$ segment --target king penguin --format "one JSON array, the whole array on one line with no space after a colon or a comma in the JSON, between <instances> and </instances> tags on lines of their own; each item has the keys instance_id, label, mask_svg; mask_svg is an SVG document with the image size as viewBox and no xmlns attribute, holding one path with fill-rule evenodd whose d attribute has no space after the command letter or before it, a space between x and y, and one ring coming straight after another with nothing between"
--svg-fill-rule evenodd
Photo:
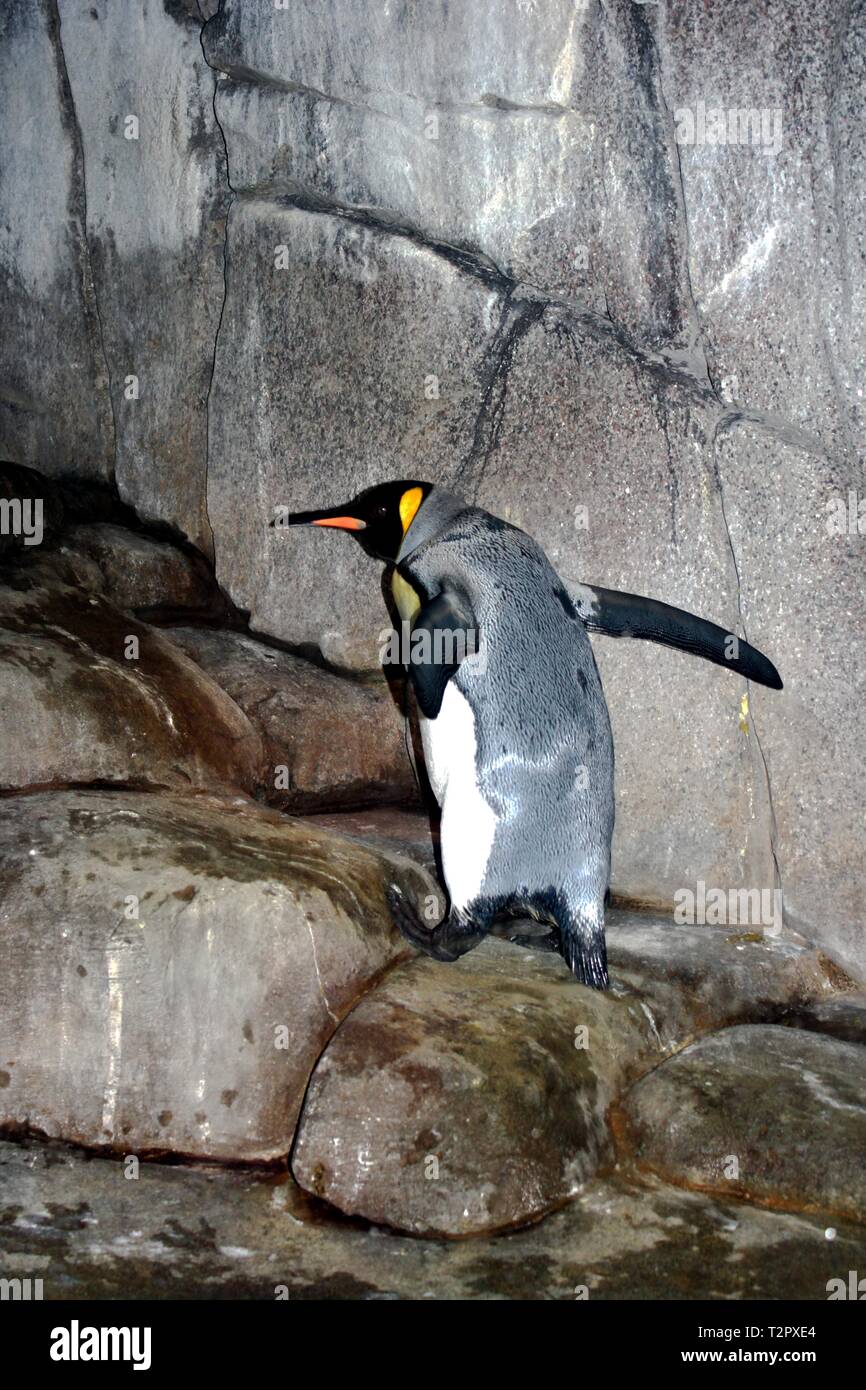
<instances>
[{"instance_id":1,"label":"king penguin","mask_svg":"<svg viewBox=\"0 0 866 1390\"><path fill-rule=\"evenodd\" d=\"M567 590L539 546L529 535L439 486L415 479L372 486L341 507L291 514L288 522L348 530L370 556L390 565L393 602L411 639L405 655L417 702L425 764L441 812L440 843L449 910L437 927L427 927L398 888L389 889L390 906L401 932L419 949L440 960L453 961L476 945L498 920L529 916L550 926L549 943L559 949L579 982L602 990L608 986L604 925L614 819L614 753L609 714L587 630L647 639L688 650L774 688L782 688L776 668L749 644L709 622L657 601L582 584Z\"/></svg>"}]
</instances>

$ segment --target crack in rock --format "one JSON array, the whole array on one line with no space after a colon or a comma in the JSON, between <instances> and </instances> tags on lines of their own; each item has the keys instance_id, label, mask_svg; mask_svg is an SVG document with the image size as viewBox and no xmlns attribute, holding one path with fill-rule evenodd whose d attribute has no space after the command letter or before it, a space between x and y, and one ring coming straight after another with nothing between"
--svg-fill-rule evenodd
<instances>
[{"instance_id":1,"label":"crack in rock","mask_svg":"<svg viewBox=\"0 0 866 1390\"><path fill-rule=\"evenodd\" d=\"M785 925L784 891L777 846L778 834L769 767L749 699L749 717L752 731L763 769L768 811L767 833L775 871L775 886L779 891L782 908L782 920ZM724 485L716 447L719 431L717 426L711 445L713 468L719 494L721 514L735 575L738 618L744 639L750 641L743 611L740 570L726 509ZM747 679L747 692L752 688Z\"/></svg>"},{"instance_id":2,"label":"crack in rock","mask_svg":"<svg viewBox=\"0 0 866 1390\"><path fill-rule=\"evenodd\" d=\"M499 326L486 355L482 401L475 423L472 442L466 456L456 470L454 482L463 487L477 502L489 460L499 441L507 396L508 378L518 344L534 324L540 320L546 307L543 301L524 301L516 306L510 293L504 302Z\"/></svg>"},{"instance_id":3,"label":"crack in rock","mask_svg":"<svg viewBox=\"0 0 866 1390\"><path fill-rule=\"evenodd\" d=\"M211 430L211 398L216 369L219 342L228 295L228 260L231 211L237 196L231 181L228 142L217 112L218 73L209 62L204 40L205 30L212 19L217 18L222 4L220 0L216 12L202 24L199 36L204 62L214 72L214 86L212 98L213 117L223 143L225 180L228 193L228 204L226 208L222 255L223 281L223 294L214 337L210 372L205 403L205 431L204 496L203 500L204 512L210 534L215 575L217 570L216 549L216 534L210 518L209 505L209 485Z\"/></svg>"},{"instance_id":4,"label":"crack in rock","mask_svg":"<svg viewBox=\"0 0 866 1390\"><path fill-rule=\"evenodd\" d=\"M632 6L635 20L653 56L657 93L667 137L667 150L678 217L682 233L682 251L679 257L679 272L687 303L691 329L689 348L690 355L696 353L700 356L704 376L717 400L721 400L710 370L709 359L692 282L690 264L690 232L680 149L676 140L673 116L666 96L663 77L663 62L659 43L644 6ZM701 380L702 373L695 373Z\"/></svg>"},{"instance_id":5,"label":"crack in rock","mask_svg":"<svg viewBox=\"0 0 866 1390\"><path fill-rule=\"evenodd\" d=\"M73 196L80 205L81 259L82 298L86 309L90 307L94 324L88 323L89 335L95 323L96 339L104 367L110 417L113 454L112 476L116 478L118 454L118 432L111 373L98 297L88 230L87 185L83 135L77 113L62 38L62 24L57 0L48 0L48 34L57 55L62 113L70 134L72 149L72 164L71 177Z\"/></svg>"}]
</instances>

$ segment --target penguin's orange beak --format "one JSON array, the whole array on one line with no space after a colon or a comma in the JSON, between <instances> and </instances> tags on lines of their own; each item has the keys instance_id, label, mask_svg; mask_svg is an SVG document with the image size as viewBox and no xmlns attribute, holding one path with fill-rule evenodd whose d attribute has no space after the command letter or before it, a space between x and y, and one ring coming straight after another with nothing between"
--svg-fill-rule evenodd
<instances>
[{"instance_id":1,"label":"penguin's orange beak","mask_svg":"<svg viewBox=\"0 0 866 1390\"><path fill-rule=\"evenodd\" d=\"M332 518L320 518L312 521L311 524L316 525L351 530L360 530L365 528L366 524L364 521L350 516L341 516Z\"/></svg>"},{"instance_id":2,"label":"penguin's orange beak","mask_svg":"<svg viewBox=\"0 0 866 1390\"><path fill-rule=\"evenodd\" d=\"M318 512L306 512L291 514L288 519L290 525L313 525L343 529L351 531L359 531L366 528L367 523L361 519L342 513L338 507L329 510Z\"/></svg>"}]
</instances>

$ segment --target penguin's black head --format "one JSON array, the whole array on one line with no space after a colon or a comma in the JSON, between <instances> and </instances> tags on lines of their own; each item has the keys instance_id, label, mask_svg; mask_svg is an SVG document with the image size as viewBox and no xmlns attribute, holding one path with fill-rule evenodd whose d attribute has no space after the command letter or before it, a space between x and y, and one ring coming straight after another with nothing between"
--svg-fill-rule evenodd
<instances>
[{"instance_id":1,"label":"penguin's black head","mask_svg":"<svg viewBox=\"0 0 866 1390\"><path fill-rule=\"evenodd\" d=\"M351 532L366 552L374 558L391 563L395 562L404 537L420 507L432 488L430 483L417 480L400 480L373 486L363 491L350 502L327 510L290 514L289 525L313 525L341 529Z\"/></svg>"}]
</instances>

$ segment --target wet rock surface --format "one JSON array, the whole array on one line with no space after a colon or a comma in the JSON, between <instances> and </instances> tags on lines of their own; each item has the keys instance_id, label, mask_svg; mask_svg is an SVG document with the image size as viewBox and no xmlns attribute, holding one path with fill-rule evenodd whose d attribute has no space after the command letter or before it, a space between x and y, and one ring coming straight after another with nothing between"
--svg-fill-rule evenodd
<instances>
[{"instance_id":1,"label":"wet rock surface","mask_svg":"<svg viewBox=\"0 0 866 1390\"><path fill-rule=\"evenodd\" d=\"M637 1163L669 1181L718 1194L726 1192L774 1207L827 1210L858 1221L866 1218L866 1179L862 1160L866 1142L866 1052L861 1046L789 1028L743 1025L701 1039L633 1086L622 1106L622 1143Z\"/></svg>"},{"instance_id":2,"label":"wet rock surface","mask_svg":"<svg viewBox=\"0 0 866 1390\"><path fill-rule=\"evenodd\" d=\"M790 1021L792 1025L803 1029L826 1033L843 1041L866 1045L866 997L858 993L837 996L826 999L816 999L796 1010Z\"/></svg>"},{"instance_id":3,"label":"wet rock surface","mask_svg":"<svg viewBox=\"0 0 866 1390\"><path fill-rule=\"evenodd\" d=\"M828 1218L770 1211L720 1197L666 1187L650 1177L595 1179L570 1204L535 1226L512 1234L452 1242L405 1237L330 1219L304 1199L286 1173L264 1177L197 1167L181 1168L142 1163L137 1181L126 1181L121 1163L45 1146L0 1145L0 1256L6 1274L43 1279L45 1298L308 1299L534 1300L700 1298L826 1300L829 1282L865 1265L866 1239L863 1227L833 1220L833 1240L827 1238Z\"/></svg>"},{"instance_id":4,"label":"wet rock surface","mask_svg":"<svg viewBox=\"0 0 866 1390\"><path fill-rule=\"evenodd\" d=\"M223 140L213 110L214 76L201 53L201 15L198 6L170 2L127 13L81 0L62 0L57 43L66 72L87 178L86 198L79 210L86 233L99 312L103 361L110 381L114 439L113 475L123 496L144 519L165 521L208 554L212 541L206 503L208 403L214 346L224 294L223 241L229 200Z\"/></svg>"},{"instance_id":5,"label":"wet rock surface","mask_svg":"<svg viewBox=\"0 0 866 1390\"><path fill-rule=\"evenodd\" d=\"M254 790L261 780L262 749L259 737L243 713L217 685L155 629L124 613L93 592L48 580L43 586L38 575L25 570L11 575L0 589L0 695L7 734L0 743L0 789L12 789L97 782L156 787Z\"/></svg>"},{"instance_id":6,"label":"wet rock surface","mask_svg":"<svg viewBox=\"0 0 866 1390\"><path fill-rule=\"evenodd\" d=\"M424 890L420 871L256 806L246 799L79 791L0 799L0 1012L4 1020L0 1067L0 1126L124 1153L180 1153L243 1161L271 1161L287 1155L309 1074L325 1042L358 997L407 948L390 921L384 898L386 881L401 882L409 893Z\"/></svg>"},{"instance_id":7,"label":"wet rock surface","mask_svg":"<svg viewBox=\"0 0 866 1390\"><path fill-rule=\"evenodd\" d=\"M858 7L805 3L524 5L488 0L420 7L178 0L127 14L83 0L7 7L0 50L0 114L11 135L0 172L0 268L7 330L0 351L0 531L0 1122L19 1143L0 1145L0 1267L45 1276L51 1295L145 1296L435 1298L827 1298L828 1282L864 1265L864 1018L862 701L856 657L863 624L864 105L866 34ZM372 680L389 620L380 569L347 538L268 526L276 511L343 501L365 485L401 475L443 483L535 535L568 585L584 581L649 595L702 614L767 651L786 686L768 693L685 655L640 643L594 642L617 745L616 832L608 939L613 989L603 997L575 987L560 960L492 939L454 967L409 955L384 906L390 878L440 912L435 827L408 803L415 791L397 707ZM674 894L705 887L781 894L772 921L674 927ZM24 497L44 501L44 544L26 546L14 510ZM114 1160L29 1143L30 1133L63 1138ZM151 1156L219 1161L223 1167L158 1168ZM231 1162L278 1165L269 1178L229 1170ZM116 1156L144 1159L133 1183Z\"/></svg>"},{"instance_id":8,"label":"wet rock surface","mask_svg":"<svg viewBox=\"0 0 866 1390\"><path fill-rule=\"evenodd\" d=\"M313 814L307 818L312 826L332 830L377 850L404 854L426 869L436 872L439 836L438 819L431 811L402 806L390 807L370 807L360 811Z\"/></svg>"},{"instance_id":9,"label":"wet rock surface","mask_svg":"<svg viewBox=\"0 0 866 1390\"><path fill-rule=\"evenodd\" d=\"M0 64L0 112L3 128L11 133L0 186L3 208L0 254L5 329L0 346L0 431L3 455L56 475L74 471L89 477L110 478L113 473L115 439L108 374L101 338L99 314L85 222L85 168L76 114L60 41L57 8L39 5L7 6Z\"/></svg>"},{"instance_id":10,"label":"wet rock surface","mask_svg":"<svg viewBox=\"0 0 866 1390\"><path fill-rule=\"evenodd\" d=\"M662 1051L677 1050L698 1035L741 1022L783 1022L798 1015L800 1009L815 1009L816 1025L822 1009L851 1007L838 992L851 984L820 952L737 926L725 928L679 926L671 921L639 913L612 911L608 916L607 936L609 964L617 987L632 995L646 1017Z\"/></svg>"},{"instance_id":11,"label":"wet rock surface","mask_svg":"<svg viewBox=\"0 0 866 1390\"><path fill-rule=\"evenodd\" d=\"M421 957L400 967L358 1005L325 1052L312 1077L292 1159L292 1172L303 1188L346 1212L416 1234L466 1235L523 1223L568 1199L611 1153L605 1115L628 1064L648 1049L646 1021L617 1002L576 986L560 958L491 939L455 964L446 965Z\"/></svg>"},{"instance_id":12,"label":"wet rock surface","mask_svg":"<svg viewBox=\"0 0 866 1390\"><path fill-rule=\"evenodd\" d=\"M383 678L370 685L344 679L293 655L238 633L206 628L172 627L165 634L215 680L230 696L262 736L267 764L267 798L272 804L299 811L416 799L416 784L406 744L404 719Z\"/></svg>"},{"instance_id":13,"label":"wet rock surface","mask_svg":"<svg viewBox=\"0 0 866 1390\"><path fill-rule=\"evenodd\" d=\"M613 1160L608 1110L631 1082L698 1036L741 1019L776 1021L804 1006L825 1004L836 996L834 983L818 954L785 942L739 940L720 930L681 928L637 914L612 911L608 928L612 989L604 995L576 986L560 957L491 938L452 966L421 957L401 966L359 1004L328 1045L312 1076L293 1156L293 1173L303 1188L341 1210L409 1232L454 1236L493 1230L537 1218L576 1192L580 1184Z\"/></svg>"}]
</instances>

